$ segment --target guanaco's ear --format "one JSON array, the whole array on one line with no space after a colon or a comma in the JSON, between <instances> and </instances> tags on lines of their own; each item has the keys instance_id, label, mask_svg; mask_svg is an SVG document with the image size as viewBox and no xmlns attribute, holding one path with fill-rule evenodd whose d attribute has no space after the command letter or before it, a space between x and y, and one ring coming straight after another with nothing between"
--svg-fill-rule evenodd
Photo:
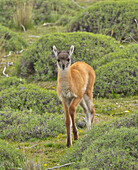
<instances>
[{"instance_id":1,"label":"guanaco's ear","mask_svg":"<svg viewBox=\"0 0 138 170\"><path fill-rule=\"evenodd\" d=\"M74 46L72 45L70 48L69 55L71 56L73 54L74 50Z\"/></svg>"},{"instance_id":2,"label":"guanaco's ear","mask_svg":"<svg viewBox=\"0 0 138 170\"><path fill-rule=\"evenodd\" d=\"M56 57L57 57L58 51L55 45L53 47L53 51Z\"/></svg>"}]
</instances>

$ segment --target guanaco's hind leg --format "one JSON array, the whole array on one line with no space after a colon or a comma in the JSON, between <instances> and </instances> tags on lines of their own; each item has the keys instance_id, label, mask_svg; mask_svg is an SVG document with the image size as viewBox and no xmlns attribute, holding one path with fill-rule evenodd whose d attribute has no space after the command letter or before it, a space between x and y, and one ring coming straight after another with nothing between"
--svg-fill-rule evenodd
<instances>
[{"instance_id":1,"label":"guanaco's hind leg","mask_svg":"<svg viewBox=\"0 0 138 170\"><path fill-rule=\"evenodd\" d=\"M65 113L65 123L67 134L67 147L70 147L72 144L71 131L71 122L70 113L69 115L67 104L66 106L65 102L62 101L62 103Z\"/></svg>"},{"instance_id":2,"label":"guanaco's hind leg","mask_svg":"<svg viewBox=\"0 0 138 170\"><path fill-rule=\"evenodd\" d=\"M90 126L89 130L90 128L91 130L92 124L94 120L95 111L93 103L93 97L92 93L94 84L95 77L96 76L92 74L94 73L90 73L90 77L88 81L87 88L83 97L84 100L87 106L88 113L87 111L88 114L87 118L88 116L88 123L89 121L88 126ZM88 130L88 127L87 128Z\"/></svg>"},{"instance_id":3,"label":"guanaco's hind leg","mask_svg":"<svg viewBox=\"0 0 138 170\"><path fill-rule=\"evenodd\" d=\"M84 99L84 97L80 103L81 108L82 107L86 117L87 126L87 130L89 130L91 127L91 119L89 110L87 105Z\"/></svg>"},{"instance_id":4,"label":"guanaco's hind leg","mask_svg":"<svg viewBox=\"0 0 138 170\"><path fill-rule=\"evenodd\" d=\"M88 130L91 129L93 121L94 121L95 110L93 104L92 98L89 94L89 96L86 94L84 94L84 100L86 104L87 108L87 118L88 116L87 123L87 128Z\"/></svg>"}]
</instances>

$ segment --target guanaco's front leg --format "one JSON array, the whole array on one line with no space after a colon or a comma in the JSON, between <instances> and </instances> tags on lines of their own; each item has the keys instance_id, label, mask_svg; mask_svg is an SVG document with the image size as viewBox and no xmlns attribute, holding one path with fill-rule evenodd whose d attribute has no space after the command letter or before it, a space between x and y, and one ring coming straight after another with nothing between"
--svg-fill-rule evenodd
<instances>
[{"instance_id":1,"label":"guanaco's front leg","mask_svg":"<svg viewBox=\"0 0 138 170\"><path fill-rule=\"evenodd\" d=\"M65 123L67 134L67 147L70 147L72 145L71 132L71 121L67 106L65 102L63 100L62 103L65 113Z\"/></svg>"},{"instance_id":2,"label":"guanaco's front leg","mask_svg":"<svg viewBox=\"0 0 138 170\"><path fill-rule=\"evenodd\" d=\"M80 97L76 97L78 98L73 99L69 107L69 115L70 115L72 120L72 124L73 130L74 140L77 140L79 136L78 137L78 132L75 122L75 115L76 109L82 98Z\"/></svg>"}]
</instances>

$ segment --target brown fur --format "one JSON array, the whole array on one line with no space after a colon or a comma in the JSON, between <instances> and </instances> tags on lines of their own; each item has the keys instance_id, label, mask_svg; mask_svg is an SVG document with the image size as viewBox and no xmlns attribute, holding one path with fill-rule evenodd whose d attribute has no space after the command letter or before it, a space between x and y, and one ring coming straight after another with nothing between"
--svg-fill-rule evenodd
<instances>
[{"instance_id":1,"label":"brown fur","mask_svg":"<svg viewBox=\"0 0 138 170\"><path fill-rule=\"evenodd\" d=\"M92 99L93 98L92 94L95 78L95 73L91 66L83 62L77 62L63 70L59 67L58 70L57 89L57 93L62 102L63 107L65 112L65 122L67 133L67 147L68 147L72 144L71 135L71 121L73 130L74 140L78 140L78 131L75 122L75 115L76 109L79 103L81 105L83 109L86 114L87 123L87 127L88 131L91 127L91 123L93 122L95 112ZM64 54L60 53L60 61L62 57L62 59L64 64L66 65L67 55L66 56L64 51ZM63 56L65 55L66 57Z\"/></svg>"}]
</instances>

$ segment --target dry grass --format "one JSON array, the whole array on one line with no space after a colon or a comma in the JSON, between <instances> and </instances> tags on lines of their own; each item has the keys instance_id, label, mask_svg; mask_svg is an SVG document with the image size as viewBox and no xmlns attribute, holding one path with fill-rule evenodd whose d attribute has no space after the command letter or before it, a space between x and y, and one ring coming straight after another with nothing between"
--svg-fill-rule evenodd
<instances>
[{"instance_id":1,"label":"dry grass","mask_svg":"<svg viewBox=\"0 0 138 170\"><path fill-rule=\"evenodd\" d=\"M13 17L14 22L17 28L21 29L22 30L23 30L23 26L25 27L25 31L28 27L29 29L32 25L33 8L33 0L30 0L26 1L28 0L23 1L21 0L17 0L16 12L15 13Z\"/></svg>"}]
</instances>

